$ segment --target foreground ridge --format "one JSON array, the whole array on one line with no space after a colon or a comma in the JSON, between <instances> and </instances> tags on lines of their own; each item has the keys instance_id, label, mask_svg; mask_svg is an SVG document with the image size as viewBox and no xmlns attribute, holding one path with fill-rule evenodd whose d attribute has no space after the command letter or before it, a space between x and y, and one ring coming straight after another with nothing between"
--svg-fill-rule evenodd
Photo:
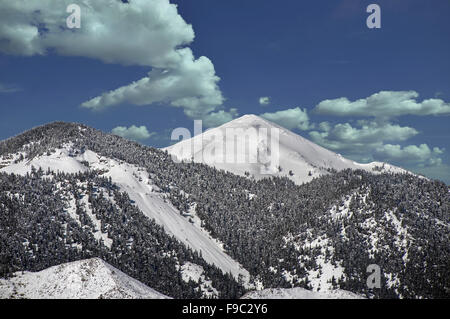
<instances>
[{"instance_id":1,"label":"foreground ridge","mask_svg":"<svg viewBox=\"0 0 450 319\"><path fill-rule=\"evenodd\" d=\"M168 297L152 289L140 282L130 277L111 265L98 258L92 258L63 264L51 267L38 272L32 272L16 273L15 276L7 280L0 279L0 298L46 299L167 299Z\"/></svg>"}]
</instances>

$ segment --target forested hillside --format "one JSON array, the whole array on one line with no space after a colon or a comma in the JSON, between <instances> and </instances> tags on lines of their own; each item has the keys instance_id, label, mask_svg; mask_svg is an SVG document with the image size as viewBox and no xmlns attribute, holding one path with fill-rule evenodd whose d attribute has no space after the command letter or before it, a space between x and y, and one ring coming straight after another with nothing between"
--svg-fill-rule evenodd
<instances>
[{"instance_id":1,"label":"forested hillside","mask_svg":"<svg viewBox=\"0 0 450 319\"><path fill-rule=\"evenodd\" d=\"M153 182L181 214L200 219L202 227L224 244L225 251L248 270L254 287L277 288L301 287L320 291L339 288L375 298L433 298L450 296L450 198L448 186L438 181L432 181L409 174L387 174L375 175L361 170L346 170L317 178L303 185L296 185L287 178L273 178L256 181L196 163L174 163L167 153L77 124L51 123L0 143L0 167L46 155L69 145L72 157L89 150L106 157L133 164L147 171ZM2 276L6 276L17 270L40 270L60 263L98 256L132 277L171 297L239 297L245 290L230 276L224 275L215 267L207 264L200 256L167 234L162 227L143 215L126 193L120 191L112 181L102 176L104 172L87 167L85 172L72 174L35 170L25 176L0 173L0 263ZM205 274L203 282L185 282L180 270L183 264L189 262L202 266ZM379 265L382 272L382 289L367 289L367 267L370 263Z\"/></svg>"},{"instance_id":2,"label":"forested hillside","mask_svg":"<svg viewBox=\"0 0 450 319\"><path fill-rule=\"evenodd\" d=\"M134 206L126 193L122 193L107 179L101 177L98 172L71 174L34 171L24 177L12 174L0 174L0 268L2 277L10 276L14 272L22 270L36 271L66 262L94 257L99 257L133 277L161 292L177 298L222 297L234 297L243 290L233 279L213 266L206 264L200 256L166 234L163 228L146 217ZM187 261L203 267L206 277L217 292L203 291L204 285L198 282L182 280L181 268Z\"/></svg>"}]
</instances>

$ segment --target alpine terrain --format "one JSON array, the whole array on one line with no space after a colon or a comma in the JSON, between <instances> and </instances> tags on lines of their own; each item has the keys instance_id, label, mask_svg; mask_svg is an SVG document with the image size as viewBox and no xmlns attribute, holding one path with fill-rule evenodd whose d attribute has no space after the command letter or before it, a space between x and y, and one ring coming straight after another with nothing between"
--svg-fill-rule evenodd
<instances>
[{"instance_id":1,"label":"alpine terrain","mask_svg":"<svg viewBox=\"0 0 450 319\"><path fill-rule=\"evenodd\" d=\"M54 298L61 299L74 299L78 298L91 299L165 299L169 298L132 278L98 258L93 258L59 265L37 272L29 272L19 273L10 280L0 279L0 295L4 298L19 298L34 299L39 298L50 299Z\"/></svg>"},{"instance_id":2,"label":"alpine terrain","mask_svg":"<svg viewBox=\"0 0 450 319\"><path fill-rule=\"evenodd\" d=\"M24 133L0 142L0 278L0 297L127 298L236 298L242 297L325 298L446 298L450 297L450 189L442 182L417 176L400 168L382 163L358 164L323 148L283 128L255 116L245 116L199 135L163 150L148 147L80 124L57 122L34 128ZM262 174L259 163L204 163L201 153L218 154L220 139L209 139L212 135L227 138L226 128L279 130L279 166L265 166L266 174ZM251 136L246 140L257 147L256 154L274 152L268 137ZM367 287L367 267L374 264L380 267L380 288Z\"/></svg>"},{"instance_id":3,"label":"alpine terrain","mask_svg":"<svg viewBox=\"0 0 450 319\"><path fill-rule=\"evenodd\" d=\"M174 145L164 148L176 159L181 160L207 163L219 169L223 169L235 174L252 177L258 179L268 176L287 177L298 184L311 181L315 177L321 176L328 173L345 169L360 169L375 173L387 172L400 173L406 173L407 171L386 163L375 162L363 164L349 160L310 141L276 124L255 115L250 114L226 123L219 127L211 129L190 139L184 140ZM252 161L248 154L253 152L259 155L271 153L272 145L277 145L279 162L276 166L264 163L256 158ZM227 154L230 150L234 154L227 162ZM277 129L278 135L270 134L272 129ZM261 172L262 166L268 166L263 175Z\"/></svg>"}]
</instances>

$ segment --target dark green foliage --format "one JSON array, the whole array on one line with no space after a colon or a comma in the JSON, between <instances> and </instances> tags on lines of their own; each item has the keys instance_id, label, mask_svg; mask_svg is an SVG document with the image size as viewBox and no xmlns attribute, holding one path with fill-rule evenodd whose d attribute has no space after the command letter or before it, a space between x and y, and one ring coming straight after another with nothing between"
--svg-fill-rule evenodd
<instances>
[{"instance_id":1,"label":"dark green foliage","mask_svg":"<svg viewBox=\"0 0 450 319\"><path fill-rule=\"evenodd\" d=\"M273 178L255 181L196 163L174 163L167 153L80 125L61 123L54 123L28 131L20 136L0 142L0 156L24 151L28 159L71 142L74 154L89 149L103 156L124 161L147 169L153 181L182 213L195 203L197 215L202 219L202 224L213 236L223 242L228 253L248 270L254 278L261 279L266 287L310 286L312 278L307 277L308 272L320 269L317 260L321 255L327 262L345 267L344 276L330 280L334 286L375 297L426 297L450 297L450 241L449 234L450 200L448 187L442 183L408 175L375 175L361 171L329 171L329 175L323 176L301 186L295 185L287 178ZM164 269L173 276L173 262L154 257L156 251L166 251L169 245L178 245L177 256L182 260L194 260L205 268L209 267L197 256L169 237L159 238L165 233L151 221L144 222L145 217L131 205L126 195L118 193L109 182L98 177L99 172L92 172L90 177L64 177L77 179L84 178L94 184L109 185L122 207L117 212L102 198L89 196L91 205L114 240L111 252L91 238L91 232L83 232L73 225L73 240L84 240L86 244L81 252L69 248L58 250L57 260L49 251L43 253L38 268L72 258L84 258L97 253L117 267L155 288L155 276L170 277L159 273ZM24 240L14 231L18 227L27 227L36 231L36 242L62 248L59 237L64 238L60 225L53 225L51 220L61 214L62 206L49 189L55 186L50 181L45 182L33 175L24 179L3 175L7 181L1 202L8 209L2 210L0 270L4 275L18 269L34 269L34 260L17 253ZM220 277L216 269L211 268L207 273L224 296L237 296L242 292L229 277ZM383 274L381 289L370 290L366 287L367 265L376 263L381 267ZM142 245L128 257L121 257L127 250L125 242L131 236L138 238L148 231L142 231L147 223L152 237L134 240L138 242L149 240L150 246ZM186 296L186 291L179 277L175 277L163 284L162 292L172 291L172 296ZM4 192L16 192L29 183L44 188L36 191L29 185L25 204L10 198ZM335 218L330 213L331 207L340 206L344 198L350 199L347 216ZM327 239L326 252L309 244L319 237ZM39 226L45 221L52 233L40 234ZM288 282L282 274L285 270L296 276L296 281ZM406 231L406 235L399 232L391 218L395 218ZM29 214L18 215L23 205L29 205ZM387 285L389 273L398 280L392 286ZM369 238L375 233L379 238L374 248ZM137 223L126 221L133 216L142 216ZM88 218L82 217L87 227L91 227ZM366 227L371 220L376 226ZM40 212L39 207L50 208ZM255 194L250 201L249 193ZM40 194L45 190L47 197Z\"/></svg>"},{"instance_id":2,"label":"dark green foliage","mask_svg":"<svg viewBox=\"0 0 450 319\"><path fill-rule=\"evenodd\" d=\"M19 270L39 271L54 265L86 258L99 257L153 288L172 297L183 298L199 298L203 296L197 289L197 283L184 283L176 267L189 261L202 266L205 270L205 275L212 280L215 288L221 293L220 297L234 297L243 293L243 289L228 275L223 275L219 269L206 263L194 252L166 233L163 228L143 215L131 202L127 194L121 192L106 178L99 177L97 172L43 175L42 171L34 171L25 177L0 173L0 276L6 277ZM103 241L94 238L93 233L100 230L113 240L111 249L104 245ZM69 216L67 201L69 196L75 199L77 221ZM88 208L101 223L101 229L97 229L87 214ZM88 197L89 208L80 202L84 196ZM114 204L103 196L108 192L114 200ZM81 183L85 183L87 188L76 186Z\"/></svg>"}]
</instances>

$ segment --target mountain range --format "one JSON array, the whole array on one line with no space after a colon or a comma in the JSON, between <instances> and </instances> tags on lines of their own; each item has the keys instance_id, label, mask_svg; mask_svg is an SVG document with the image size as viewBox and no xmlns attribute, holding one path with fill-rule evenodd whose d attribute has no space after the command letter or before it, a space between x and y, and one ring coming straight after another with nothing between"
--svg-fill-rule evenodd
<instances>
[{"instance_id":1,"label":"mountain range","mask_svg":"<svg viewBox=\"0 0 450 319\"><path fill-rule=\"evenodd\" d=\"M349 291L345 296L362 296L370 298L430 298L449 297L450 289L449 189L444 183L421 177L386 163L359 164L321 147L277 125L250 114L162 150L149 147L80 124L57 122L37 127L17 136L0 142L0 274L3 286L15 287L14 282L35 282L37 277L28 273L23 277L17 272L55 272L53 267L69 263L76 274L90 260L101 269L117 269L115 278L110 273L102 279L123 294L108 294L99 288L85 294L76 290L70 297L153 297L151 290L172 298L237 298L260 291L264 297L275 296L314 296L308 293L322 293L331 297L335 291ZM227 138L226 132L229 128L246 130L278 129L279 162L277 167L265 167L266 173L262 175L260 163L204 163L203 153L215 154ZM369 288L366 283L367 265L378 264L381 270L381 288ZM271 152L269 138L248 139L259 154ZM11 290L0 288L1 298L11 297ZM19 293L32 297L37 293L26 290ZM245 146L245 133L240 140L234 142ZM43 289L39 285L29 284L30 289ZM133 280L140 281L143 286L135 285ZM193 150L190 145L202 145ZM53 280L59 281L58 276L52 275ZM58 293L49 291L47 297ZM222 140L210 136L223 136Z\"/></svg>"},{"instance_id":2,"label":"mountain range","mask_svg":"<svg viewBox=\"0 0 450 319\"><path fill-rule=\"evenodd\" d=\"M18 272L10 279L0 279L0 297L11 299L129 299L171 299L125 274L116 268L98 258L91 258L62 264L48 268L38 272ZM335 290L323 293L315 292L302 288L288 288L266 289L249 292L240 298L245 299L361 299L359 295L341 290ZM195 276L195 271L189 275Z\"/></svg>"}]
</instances>

